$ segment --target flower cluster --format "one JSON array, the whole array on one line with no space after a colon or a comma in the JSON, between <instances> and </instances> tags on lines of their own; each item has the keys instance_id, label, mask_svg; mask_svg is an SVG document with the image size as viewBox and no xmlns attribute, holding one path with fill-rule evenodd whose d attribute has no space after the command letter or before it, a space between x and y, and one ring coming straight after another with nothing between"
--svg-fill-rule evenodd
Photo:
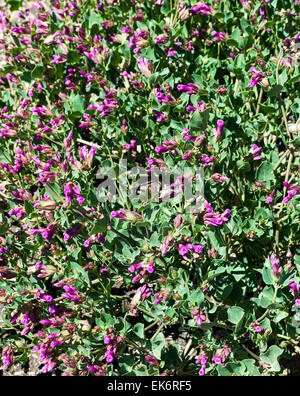
<instances>
[{"instance_id":1,"label":"flower cluster","mask_svg":"<svg viewBox=\"0 0 300 396\"><path fill-rule=\"evenodd\" d=\"M216 366L220 365L225 366L226 361L231 354L232 352L232 348L229 343L224 343L223 347L216 350L214 355L211 358L211 363ZM196 357L195 364L197 365L201 365L201 367L198 373L199 376L205 376L207 368L207 366L209 363L211 352L206 345L200 345L200 354Z\"/></svg>"},{"instance_id":2,"label":"flower cluster","mask_svg":"<svg viewBox=\"0 0 300 396\"><path fill-rule=\"evenodd\" d=\"M286 197L284 198L283 202L286 204L296 195L298 194L300 190L300 186L297 184L292 185L286 182L283 182L283 185L288 189L288 193Z\"/></svg>"},{"instance_id":3,"label":"flower cluster","mask_svg":"<svg viewBox=\"0 0 300 396\"><path fill-rule=\"evenodd\" d=\"M132 280L132 283L134 283L141 282L139 283L145 282L145 278L146 279L148 274L153 274L155 269L154 262L148 259L147 259L142 262L135 264L131 266L130 267L128 271L132 274L139 272Z\"/></svg>"},{"instance_id":4,"label":"flower cluster","mask_svg":"<svg viewBox=\"0 0 300 396\"><path fill-rule=\"evenodd\" d=\"M105 353L106 363L108 364L113 362L119 347L119 344L123 341L123 337L119 336L117 338L112 328L109 329L109 334L107 334L104 338L104 343L107 347L107 349Z\"/></svg>"}]
</instances>

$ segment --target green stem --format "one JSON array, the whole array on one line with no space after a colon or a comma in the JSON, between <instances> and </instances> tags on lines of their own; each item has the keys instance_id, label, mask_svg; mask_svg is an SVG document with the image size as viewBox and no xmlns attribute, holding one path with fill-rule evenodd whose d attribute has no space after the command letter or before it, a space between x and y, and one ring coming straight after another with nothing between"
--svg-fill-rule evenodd
<instances>
[{"instance_id":1,"label":"green stem","mask_svg":"<svg viewBox=\"0 0 300 396\"><path fill-rule=\"evenodd\" d=\"M256 321L258 324L265 319L270 312L272 310L268 309L267 309L265 313ZM276 300L278 291L280 287L279 285L276 285L274 286L275 290L274 295L272 300L272 304L274 304Z\"/></svg>"}]
</instances>

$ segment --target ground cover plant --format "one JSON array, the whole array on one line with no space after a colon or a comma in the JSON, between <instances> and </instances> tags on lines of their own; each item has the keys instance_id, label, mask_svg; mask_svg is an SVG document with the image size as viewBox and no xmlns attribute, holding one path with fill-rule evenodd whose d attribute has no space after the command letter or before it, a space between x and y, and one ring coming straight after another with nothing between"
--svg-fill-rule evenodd
<instances>
[{"instance_id":1,"label":"ground cover plant","mask_svg":"<svg viewBox=\"0 0 300 396\"><path fill-rule=\"evenodd\" d=\"M300 326L299 173L300 122L299 75L299 1L285 0L226 1L128 0L25 1L9 0L1 4L0 19L0 369L5 376L17 362L24 368L32 356L37 356L43 374L82 376L185 376L277 376L289 374L287 367L299 352ZM192 205L184 193L188 189L193 196L201 178L202 198ZM165 185L161 176L153 185L151 176L177 172ZM127 174L119 165L126 164ZM108 189L98 188L104 182Z\"/></svg>"}]
</instances>

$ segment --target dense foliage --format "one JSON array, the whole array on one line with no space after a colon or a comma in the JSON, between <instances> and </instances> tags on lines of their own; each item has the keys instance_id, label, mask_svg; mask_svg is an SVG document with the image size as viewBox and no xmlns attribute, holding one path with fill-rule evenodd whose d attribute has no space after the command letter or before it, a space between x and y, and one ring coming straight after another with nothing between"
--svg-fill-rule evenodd
<instances>
[{"instance_id":1,"label":"dense foliage","mask_svg":"<svg viewBox=\"0 0 300 396\"><path fill-rule=\"evenodd\" d=\"M299 196L300 101L299 96L299 0L209 0L205 3L188 0L119 0L29 1L9 0L1 8L0 17L0 368L4 373L15 363L25 364L32 354L38 354L43 372L67 375L195 375L282 375L300 340L300 299ZM125 178L120 169L120 159L126 160L128 169L145 168L147 175L176 169L181 171L157 199L136 199L132 196L122 197L119 186ZM183 190L188 180L195 187L199 168L204 176L204 201L191 211L183 198ZM116 194L105 200L99 191L99 169L105 167L115 172ZM143 187L150 193L150 177ZM138 174L127 182L134 187Z\"/></svg>"}]
</instances>

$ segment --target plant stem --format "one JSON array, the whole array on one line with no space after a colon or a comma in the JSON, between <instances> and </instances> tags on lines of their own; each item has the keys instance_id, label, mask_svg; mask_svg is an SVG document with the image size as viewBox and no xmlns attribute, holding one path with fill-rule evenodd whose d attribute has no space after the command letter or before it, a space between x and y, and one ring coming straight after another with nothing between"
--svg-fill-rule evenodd
<instances>
[{"instance_id":1,"label":"plant stem","mask_svg":"<svg viewBox=\"0 0 300 396\"><path fill-rule=\"evenodd\" d=\"M289 154L290 150L291 149L287 149L282 155L277 163L274 167L274 171L277 170L277 169L280 165L282 162L286 157Z\"/></svg>"},{"instance_id":2,"label":"plant stem","mask_svg":"<svg viewBox=\"0 0 300 396\"><path fill-rule=\"evenodd\" d=\"M285 110L281 93L278 93L277 96L282 113L289 141L291 140L291 136L287 120L287 118ZM278 58L278 61L276 71L276 79L277 85L281 85L279 83L279 69L280 63L282 60L283 59L281 53Z\"/></svg>"},{"instance_id":3,"label":"plant stem","mask_svg":"<svg viewBox=\"0 0 300 396\"><path fill-rule=\"evenodd\" d=\"M154 335L152 336L151 340L154 340L156 337L158 335L165 325L165 323L162 323L158 328Z\"/></svg>"},{"instance_id":4,"label":"plant stem","mask_svg":"<svg viewBox=\"0 0 300 396\"><path fill-rule=\"evenodd\" d=\"M263 88L260 88L260 91L257 104L256 111L256 115L258 115L259 114L260 106L263 94Z\"/></svg>"},{"instance_id":5,"label":"plant stem","mask_svg":"<svg viewBox=\"0 0 300 396\"><path fill-rule=\"evenodd\" d=\"M289 178L289 175L292 163L293 158L293 154L291 153L290 155L288 164L285 177L285 182L288 182ZM277 227L275 235L275 245L278 250L279 243L279 239L280 227L277 222ZM280 213L282 212L284 204L284 200L282 200L278 214L278 218L280 217ZM283 196L285 197L287 189L287 188L288 187L284 186Z\"/></svg>"}]
</instances>

